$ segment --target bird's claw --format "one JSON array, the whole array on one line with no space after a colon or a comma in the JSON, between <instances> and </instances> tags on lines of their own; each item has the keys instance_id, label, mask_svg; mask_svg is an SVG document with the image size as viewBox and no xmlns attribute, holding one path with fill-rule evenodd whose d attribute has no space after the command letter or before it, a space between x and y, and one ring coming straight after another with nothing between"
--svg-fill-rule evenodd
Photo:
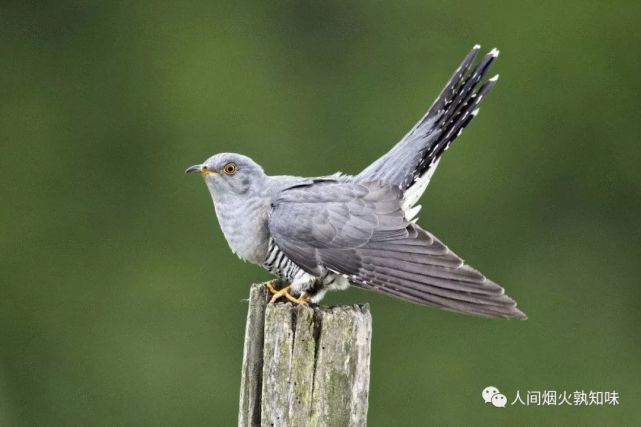
<instances>
[{"instance_id":1,"label":"bird's claw","mask_svg":"<svg viewBox=\"0 0 641 427\"><path fill-rule=\"evenodd\" d=\"M288 300L296 305L308 305L310 301L308 296L304 292L297 298L291 295L291 286L287 286L279 290L275 289L271 282L267 282L265 285L272 295L272 296L269 302L271 304L278 300L279 298L284 297Z\"/></svg>"},{"instance_id":2,"label":"bird's claw","mask_svg":"<svg viewBox=\"0 0 641 427\"><path fill-rule=\"evenodd\" d=\"M309 297L306 293L303 292L298 298L294 298L289 295L288 299L292 302L297 305L305 305L305 306L309 305L310 301L311 301Z\"/></svg>"}]
</instances>

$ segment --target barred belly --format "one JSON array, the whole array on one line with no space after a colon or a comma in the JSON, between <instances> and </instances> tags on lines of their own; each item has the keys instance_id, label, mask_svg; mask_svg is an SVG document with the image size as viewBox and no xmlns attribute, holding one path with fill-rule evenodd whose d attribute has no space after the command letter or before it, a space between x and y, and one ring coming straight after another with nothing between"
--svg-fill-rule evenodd
<instances>
[{"instance_id":1,"label":"barred belly","mask_svg":"<svg viewBox=\"0 0 641 427\"><path fill-rule=\"evenodd\" d=\"M290 284L292 289L292 293L298 295L304 292L310 297L312 302L319 302L327 291L333 289L346 289L349 285L348 279L345 276L331 272L327 272L320 276L315 276L306 272L288 258L270 238L268 245L268 250L267 255L263 263L263 267L282 280Z\"/></svg>"}]
</instances>

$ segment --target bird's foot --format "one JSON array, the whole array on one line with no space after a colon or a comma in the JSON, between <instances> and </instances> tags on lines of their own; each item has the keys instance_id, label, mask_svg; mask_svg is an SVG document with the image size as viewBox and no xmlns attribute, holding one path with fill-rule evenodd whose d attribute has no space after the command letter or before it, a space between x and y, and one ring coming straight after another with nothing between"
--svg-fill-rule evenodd
<instances>
[{"instance_id":1,"label":"bird's foot","mask_svg":"<svg viewBox=\"0 0 641 427\"><path fill-rule=\"evenodd\" d=\"M297 298L292 299L288 298L288 299L297 305L307 305L311 302L311 298L304 292Z\"/></svg>"},{"instance_id":2,"label":"bird's foot","mask_svg":"<svg viewBox=\"0 0 641 427\"><path fill-rule=\"evenodd\" d=\"M302 293L298 298L294 297L291 293L291 285L278 290L272 285L272 282L266 282L265 285L272 295L272 297L269 302L271 304L278 300L279 298L284 297L291 302L297 305L309 305L310 300L306 293Z\"/></svg>"}]
</instances>

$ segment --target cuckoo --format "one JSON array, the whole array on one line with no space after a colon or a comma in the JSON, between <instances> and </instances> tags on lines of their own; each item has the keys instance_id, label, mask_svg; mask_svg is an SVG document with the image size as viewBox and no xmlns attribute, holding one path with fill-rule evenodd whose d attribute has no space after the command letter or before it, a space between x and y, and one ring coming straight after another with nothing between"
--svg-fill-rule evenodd
<instances>
[{"instance_id":1,"label":"cuckoo","mask_svg":"<svg viewBox=\"0 0 641 427\"><path fill-rule=\"evenodd\" d=\"M426 113L392 149L355 176L338 173L322 177L268 176L261 166L246 156L233 153L219 153L185 171L202 175L212 197L219 224L231 250L241 258L266 269L277 278L266 284L273 295L272 302L282 297L297 304L318 303L328 290L345 289L350 285L379 292L408 301L452 311L489 317L525 319L525 314L517 308L514 300L506 295L503 288L470 266L432 234L416 223L421 206L417 204L445 151L477 114L481 102L496 84L499 75L485 79L488 69L499 54L495 48L476 61L481 46L477 45L468 53Z\"/></svg>"}]
</instances>

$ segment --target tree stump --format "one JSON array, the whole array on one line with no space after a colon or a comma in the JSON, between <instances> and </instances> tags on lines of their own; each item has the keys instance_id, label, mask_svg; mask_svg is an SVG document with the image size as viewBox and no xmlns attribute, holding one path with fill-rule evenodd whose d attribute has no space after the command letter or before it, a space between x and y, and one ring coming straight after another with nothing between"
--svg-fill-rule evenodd
<instances>
[{"instance_id":1,"label":"tree stump","mask_svg":"<svg viewBox=\"0 0 641 427\"><path fill-rule=\"evenodd\" d=\"M263 285L253 285L250 292L242 369L239 417L239 426L365 426L367 422L371 336L372 331L371 318L368 305L357 305L325 307L294 306L290 303L267 304L270 295Z\"/></svg>"}]
</instances>

